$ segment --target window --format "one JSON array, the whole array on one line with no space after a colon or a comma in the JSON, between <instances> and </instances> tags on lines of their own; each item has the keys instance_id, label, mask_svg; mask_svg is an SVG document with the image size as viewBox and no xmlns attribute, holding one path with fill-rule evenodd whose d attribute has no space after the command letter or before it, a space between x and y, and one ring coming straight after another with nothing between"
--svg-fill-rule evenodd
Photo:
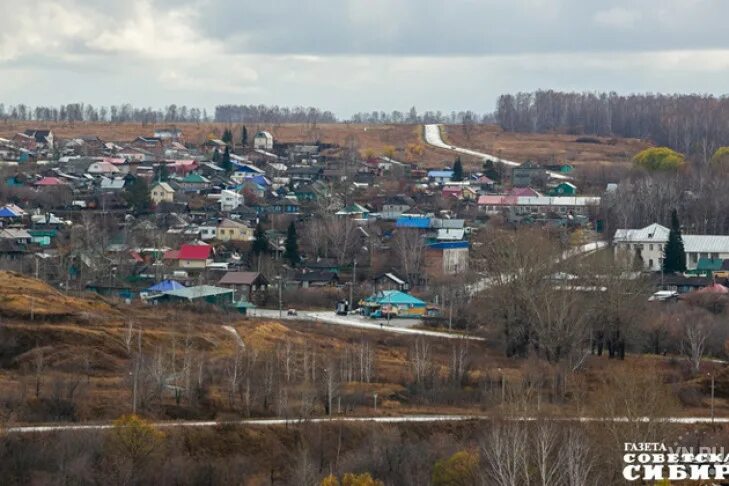
<instances>
[{"instance_id":1,"label":"window","mask_svg":"<svg viewBox=\"0 0 729 486\"><path fill-rule=\"evenodd\" d=\"M650 244L649 246L649 250L652 251L653 251L654 247L653 248L653 244ZM651 265L652 267L652 264Z\"/></svg>"},{"instance_id":2,"label":"window","mask_svg":"<svg viewBox=\"0 0 729 486\"><path fill-rule=\"evenodd\" d=\"M649 259L648 264L648 266L649 268L653 268L653 259Z\"/></svg>"}]
</instances>

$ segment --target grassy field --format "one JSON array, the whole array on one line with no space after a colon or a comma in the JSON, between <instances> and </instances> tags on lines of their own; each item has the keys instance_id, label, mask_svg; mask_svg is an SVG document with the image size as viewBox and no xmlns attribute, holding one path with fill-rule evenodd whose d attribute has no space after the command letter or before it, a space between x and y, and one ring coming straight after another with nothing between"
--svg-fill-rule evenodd
<instances>
[{"instance_id":1,"label":"grassy field","mask_svg":"<svg viewBox=\"0 0 729 486\"><path fill-rule=\"evenodd\" d=\"M547 163L565 162L578 166L627 166L632 155L649 145L642 140L599 138L600 143L578 143L574 135L504 133L499 127L492 125L476 125L466 134L460 125L445 127L445 138L454 145L480 150L512 160L521 161L529 159ZM429 147L422 140L422 125L359 125L342 123L313 125L299 124L247 124L250 138L258 130L269 130L277 141L311 143L318 141L335 144L345 147L353 144L363 156L369 154L380 155L389 148L394 149L394 159L406 162L413 162L425 168L435 168L450 164L455 156L449 151ZM57 123L8 122L0 124L0 137L8 138L27 128L52 128L58 138L68 138L89 135L96 135L107 141L129 141L140 135L153 136L155 126L138 123L113 124L109 123ZM200 143L210 137L219 138L228 125L220 123L183 123L174 125L182 129L187 142ZM468 167L480 168L480 160L463 156ZM232 125L235 139L239 138L241 125ZM159 123L158 127L170 125Z\"/></svg>"},{"instance_id":2,"label":"grassy field","mask_svg":"<svg viewBox=\"0 0 729 486\"><path fill-rule=\"evenodd\" d=\"M531 160L543 163L568 163L577 167L621 166L629 167L632 156L650 145L643 140L632 139L588 137L600 143L581 143L577 141L580 137L575 135L552 134L505 133L499 127L492 125L478 125L465 132L462 126L457 125L445 127L445 137L450 144L478 150L510 160L518 161Z\"/></svg>"}]
</instances>

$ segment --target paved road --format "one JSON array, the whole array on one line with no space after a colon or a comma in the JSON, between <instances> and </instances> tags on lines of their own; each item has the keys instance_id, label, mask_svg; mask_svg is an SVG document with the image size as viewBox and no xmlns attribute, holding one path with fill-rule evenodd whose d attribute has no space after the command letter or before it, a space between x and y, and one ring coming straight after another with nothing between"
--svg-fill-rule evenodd
<instances>
[{"instance_id":1,"label":"paved road","mask_svg":"<svg viewBox=\"0 0 729 486\"><path fill-rule=\"evenodd\" d=\"M327 423L357 422L394 424L403 423L428 423L474 421L489 422L487 421L504 420L518 422L534 422L540 420L560 422L588 423L595 422L617 422L621 423L640 422L666 423L679 425L716 424L729 424L729 417L639 417L635 418L621 417L587 417L583 416L571 417L503 416L471 415L405 415L400 416L338 417L326 417L303 419L294 418L288 419L277 418L211 421L165 421L152 423L154 427L161 428L184 427L215 427L227 425L252 426L278 426L282 425L291 426L307 424ZM114 427L110 422L100 424L50 424L7 427L1 430L8 434L22 434L106 430Z\"/></svg>"},{"instance_id":2,"label":"paved road","mask_svg":"<svg viewBox=\"0 0 729 486\"><path fill-rule=\"evenodd\" d=\"M445 143L442 139L440 129L441 125L437 124L429 124L424 126L424 136L426 143L432 146L483 159L501 163L508 166L518 166L520 163L508 160L488 154L469 149L453 146ZM547 171L548 175L555 179L567 180L571 178L557 172Z\"/></svg>"},{"instance_id":3,"label":"paved road","mask_svg":"<svg viewBox=\"0 0 729 486\"><path fill-rule=\"evenodd\" d=\"M475 341L483 341L483 338L475 336L466 336L461 334L433 331L415 328L415 326L421 325L422 321L418 319L391 319L389 322L385 319L374 320L356 315L342 316L337 315L332 311L299 311L297 316L288 316L284 309L281 319L288 319L310 321L385 332L425 336L449 339L458 339L463 338ZM279 311L268 309L255 309L249 312L250 317L263 317L273 319L279 319Z\"/></svg>"}]
</instances>

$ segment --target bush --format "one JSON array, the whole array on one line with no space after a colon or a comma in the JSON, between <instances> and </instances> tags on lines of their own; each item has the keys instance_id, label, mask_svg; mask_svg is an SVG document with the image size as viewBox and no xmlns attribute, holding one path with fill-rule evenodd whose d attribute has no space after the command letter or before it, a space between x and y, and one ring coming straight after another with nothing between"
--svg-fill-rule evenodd
<instances>
[{"instance_id":1,"label":"bush","mask_svg":"<svg viewBox=\"0 0 729 486\"><path fill-rule=\"evenodd\" d=\"M655 147L653 148L645 149L634 156L633 162L635 166L651 171L667 171L678 170L685 166L685 160L684 155L674 151L667 147Z\"/></svg>"}]
</instances>

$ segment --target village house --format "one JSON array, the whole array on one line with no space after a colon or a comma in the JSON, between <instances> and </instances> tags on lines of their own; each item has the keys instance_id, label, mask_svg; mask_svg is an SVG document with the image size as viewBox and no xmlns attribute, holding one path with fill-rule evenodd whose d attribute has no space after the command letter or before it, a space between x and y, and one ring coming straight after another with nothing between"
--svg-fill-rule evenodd
<instances>
[{"instance_id":1,"label":"village house","mask_svg":"<svg viewBox=\"0 0 729 486\"><path fill-rule=\"evenodd\" d=\"M220 196L218 201L220 205L220 210L224 212L229 212L241 205L244 204L244 198L243 194L231 190L225 189L221 191Z\"/></svg>"},{"instance_id":2,"label":"village house","mask_svg":"<svg viewBox=\"0 0 729 486\"><path fill-rule=\"evenodd\" d=\"M216 239L220 241L251 241L254 239L253 234L253 229L247 226L246 224L228 219L224 219L216 228Z\"/></svg>"},{"instance_id":3,"label":"village house","mask_svg":"<svg viewBox=\"0 0 729 486\"><path fill-rule=\"evenodd\" d=\"M274 142L273 137L270 132L264 131L260 131L255 134L253 141L253 145L254 149L264 150L268 151L273 149Z\"/></svg>"},{"instance_id":4,"label":"village house","mask_svg":"<svg viewBox=\"0 0 729 486\"><path fill-rule=\"evenodd\" d=\"M182 130L177 128L159 128L154 130L154 137L159 139L166 143L173 142L179 142L184 144L184 139Z\"/></svg>"},{"instance_id":5,"label":"village house","mask_svg":"<svg viewBox=\"0 0 729 486\"><path fill-rule=\"evenodd\" d=\"M198 245L186 244L181 246L178 254L174 255L169 255L176 257L179 267L183 269L194 269L201 270L206 268L212 261L211 257L212 251L212 247L209 245Z\"/></svg>"},{"instance_id":6,"label":"village house","mask_svg":"<svg viewBox=\"0 0 729 486\"><path fill-rule=\"evenodd\" d=\"M534 162L528 160L520 165L512 168L512 186L517 187L527 187L533 185L539 185L547 180L547 175L546 170Z\"/></svg>"},{"instance_id":7,"label":"village house","mask_svg":"<svg viewBox=\"0 0 729 486\"><path fill-rule=\"evenodd\" d=\"M443 185L448 183L452 181L453 175L453 170L429 170L427 175L429 182L439 185Z\"/></svg>"},{"instance_id":8,"label":"village house","mask_svg":"<svg viewBox=\"0 0 729 486\"><path fill-rule=\"evenodd\" d=\"M258 293L265 294L270 284L263 274L256 272L251 272L229 271L218 281L218 286L233 289L236 297L245 299L250 302L254 302L254 295Z\"/></svg>"},{"instance_id":9,"label":"village house","mask_svg":"<svg viewBox=\"0 0 729 486\"><path fill-rule=\"evenodd\" d=\"M175 190L166 182L160 182L155 184L150 191L150 198L153 203L157 205L163 202L167 202L170 203L174 202Z\"/></svg>"}]
</instances>

